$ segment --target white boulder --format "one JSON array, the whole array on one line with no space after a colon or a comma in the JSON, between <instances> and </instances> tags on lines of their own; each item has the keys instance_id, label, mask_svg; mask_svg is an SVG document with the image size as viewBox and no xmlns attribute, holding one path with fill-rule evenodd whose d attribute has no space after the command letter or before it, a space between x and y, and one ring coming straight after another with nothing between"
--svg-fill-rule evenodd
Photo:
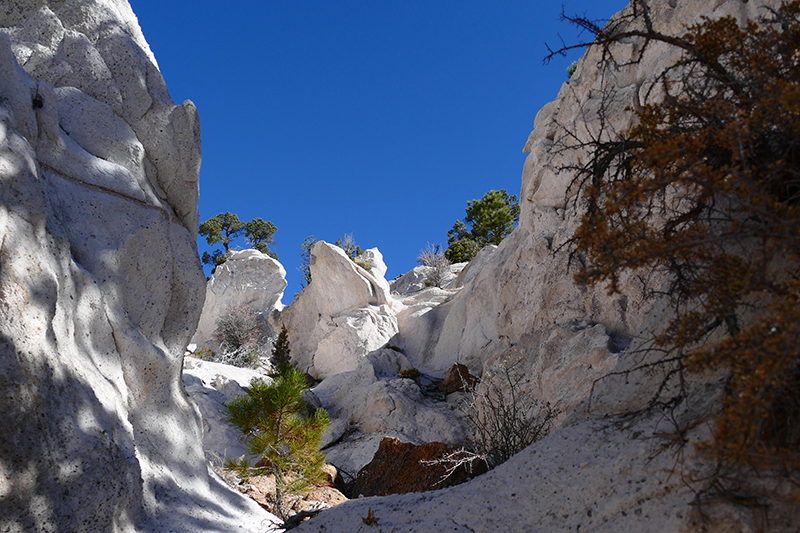
<instances>
[{"instance_id":1,"label":"white boulder","mask_svg":"<svg viewBox=\"0 0 800 533\"><path fill-rule=\"evenodd\" d=\"M238 251L231 251L226 262L216 268L206 285L206 297L202 313L193 340L199 346L205 346L213 350L217 347L215 336L216 323L219 314L234 306L246 306L263 315L266 319L274 309L280 311L284 306L281 301L285 289L287 285L285 269L276 259L253 249Z\"/></svg>"},{"instance_id":2,"label":"white boulder","mask_svg":"<svg viewBox=\"0 0 800 533\"><path fill-rule=\"evenodd\" d=\"M372 352L362 359L356 369L330 376L317 385L313 390L323 406L330 412L336 421L345 421L359 431L330 449L324 450L330 459L350 471L358 470L371 460L371 456L353 443L360 442L374 452L382 436L394 436L406 442L419 444L436 441L454 444L465 443L467 432L466 425L453 405L439 398L424 395L418 380L399 375L402 370L410 370L414 367L403 354L393 349L386 348ZM379 438L365 438L364 434Z\"/></svg>"},{"instance_id":3,"label":"white boulder","mask_svg":"<svg viewBox=\"0 0 800 533\"><path fill-rule=\"evenodd\" d=\"M288 328L292 360L299 367L319 379L338 373L356 369L366 354L383 346L397 331L396 311L403 307L391 297L388 284L381 274L382 257L376 249L368 250L374 263L371 272L356 264L338 247L320 241L312 248L310 265L312 281L295 299L290 306L271 318L277 330L282 324Z\"/></svg>"}]
</instances>

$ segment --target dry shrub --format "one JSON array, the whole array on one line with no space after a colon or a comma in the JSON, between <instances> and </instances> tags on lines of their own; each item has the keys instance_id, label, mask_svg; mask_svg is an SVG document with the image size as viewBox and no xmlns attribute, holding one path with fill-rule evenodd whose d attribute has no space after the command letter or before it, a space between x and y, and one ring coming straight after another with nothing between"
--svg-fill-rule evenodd
<instances>
[{"instance_id":1,"label":"dry shrub","mask_svg":"<svg viewBox=\"0 0 800 533\"><path fill-rule=\"evenodd\" d=\"M267 327L260 313L245 305L234 305L229 307L217 317L215 336L220 348L220 353L216 355L215 361L241 367L253 367L257 365L260 357L266 348L267 340Z\"/></svg>"}]
</instances>

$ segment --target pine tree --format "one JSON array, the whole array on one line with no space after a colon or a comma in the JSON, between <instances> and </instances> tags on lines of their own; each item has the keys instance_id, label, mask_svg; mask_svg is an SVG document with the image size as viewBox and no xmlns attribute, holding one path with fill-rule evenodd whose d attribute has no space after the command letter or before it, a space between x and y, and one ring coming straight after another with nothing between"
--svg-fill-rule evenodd
<instances>
[{"instance_id":1,"label":"pine tree","mask_svg":"<svg viewBox=\"0 0 800 533\"><path fill-rule=\"evenodd\" d=\"M329 414L321 408L310 414L302 396L308 385L304 374L292 368L287 368L271 382L255 381L246 389L246 393L226 404L228 419L246 438L250 457L228 462L225 466L244 478L259 475L274 475L276 483L276 511L283 520L287 518L286 500L288 496L304 492L323 479L322 469L326 460L319 448L322 434L330 423Z\"/></svg>"}]
</instances>

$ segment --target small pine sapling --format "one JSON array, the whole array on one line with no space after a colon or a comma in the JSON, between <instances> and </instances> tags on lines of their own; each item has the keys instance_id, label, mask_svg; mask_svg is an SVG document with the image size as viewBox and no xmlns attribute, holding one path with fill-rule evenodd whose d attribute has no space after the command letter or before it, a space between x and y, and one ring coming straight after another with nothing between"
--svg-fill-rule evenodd
<instances>
[{"instance_id":1,"label":"small pine sapling","mask_svg":"<svg viewBox=\"0 0 800 533\"><path fill-rule=\"evenodd\" d=\"M278 373L284 373L286 369L291 368L290 351L290 346L288 338L288 331L287 326L283 325L272 350L273 359L278 369Z\"/></svg>"},{"instance_id":2,"label":"small pine sapling","mask_svg":"<svg viewBox=\"0 0 800 533\"><path fill-rule=\"evenodd\" d=\"M235 471L242 479L259 475L274 475L276 484L275 510L282 519L288 518L287 499L293 495L301 494L325 478L322 469L326 459L319 449L322 434L330 424L329 414L321 407L309 415L303 397L307 382L304 374L293 368L288 368L271 382L255 381L246 389L246 393L226 404L227 420L243 434L247 441L250 458L242 457L238 461L228 460L226 468Z\"/></svg>"}]
</instances>

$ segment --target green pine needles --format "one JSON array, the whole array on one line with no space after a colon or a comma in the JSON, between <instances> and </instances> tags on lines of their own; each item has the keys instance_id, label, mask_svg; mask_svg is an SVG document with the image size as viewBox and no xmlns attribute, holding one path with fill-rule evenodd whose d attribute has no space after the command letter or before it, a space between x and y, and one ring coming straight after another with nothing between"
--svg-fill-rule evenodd
<instances>
[{"instance_id":1,"label":"green pine needles","mask_svg":"<svg viewBox=\"0 0 800 533\"><path fill-rule=\"evenodd\" d=\"M242 478L260 475L274 475L276 484L275 508L278 514L284 521L287 517L287 497L305 492L324 478L322 469L326 460L320 449L321 436L330 423L329 415L323 408L310 412L302 397L308 385L304 374L294 368L284 368L281 374L277 375L271 383L256 380L246 389L246 393L226 404L227 418L230 423L240 430L247 440L250 458L241 457L238 461L229 460L225 467L235 472Z\"/></svg>"}]
</instances>

